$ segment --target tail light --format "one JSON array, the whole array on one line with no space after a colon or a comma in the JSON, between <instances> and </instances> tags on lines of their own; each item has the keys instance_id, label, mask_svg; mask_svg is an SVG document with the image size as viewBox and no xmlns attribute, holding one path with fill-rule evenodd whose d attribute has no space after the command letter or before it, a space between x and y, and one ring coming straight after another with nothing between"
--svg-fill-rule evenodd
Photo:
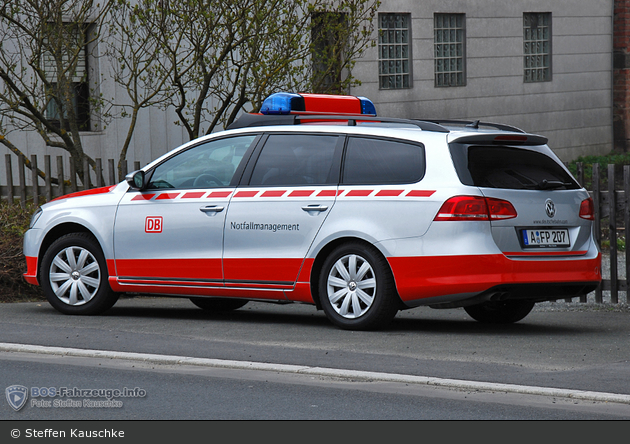
<instances>
[{"instance_id":1,"label":"tail light","mask_svg":"<svg viewBox=\"0 0 630 444\"><path fill-rule=\"evenodd\" d=\"M582 201L580 207L579 216L584 219L590 220L594 220L595 219L594 212L594 206L593 199L589 197L589 198Z\"/></svg>"},{"instance_id":2,"label":"tail light","mask_svg":"<svg viewBox=\"0 0 630 444\"><path fill-rule=\"evenodd\" d=\"M515 209L512 204L508 201L499 199L489 198L485 198L488 205L489 213L491 220L498 220L509 219L517 217L517 213Z\"/></svg>"},{"instance_id":3,"label":"tail light","mask_svg":"<svg viewBox=\"0 0 630 444\"><path fill-rule=\"evenodd\" d=\"M467 221L471 220L480 221L501 220L513 218L517 217L517 212L511 203L505 200L475 196L456 196L447 200L442 206L434 219L436 221Z\"/></svg>"}]
</instances>

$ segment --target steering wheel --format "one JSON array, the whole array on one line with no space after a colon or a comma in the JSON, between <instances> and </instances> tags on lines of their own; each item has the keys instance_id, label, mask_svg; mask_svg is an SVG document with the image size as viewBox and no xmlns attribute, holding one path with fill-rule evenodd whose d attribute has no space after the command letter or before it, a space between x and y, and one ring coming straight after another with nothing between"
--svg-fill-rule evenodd
<instances>
[{"instance_id":1,"label":"steering wheel","mask_svg":"<svg viewBox=\"0 0 630 444\"><path fill-rule=\"evenodd\" d=\"M223 182L215 176L208 173L204 173L195 178L193 185L195 187L210 187L213 183L220 187L224 186Z\"/></svg>"}]
</instances>

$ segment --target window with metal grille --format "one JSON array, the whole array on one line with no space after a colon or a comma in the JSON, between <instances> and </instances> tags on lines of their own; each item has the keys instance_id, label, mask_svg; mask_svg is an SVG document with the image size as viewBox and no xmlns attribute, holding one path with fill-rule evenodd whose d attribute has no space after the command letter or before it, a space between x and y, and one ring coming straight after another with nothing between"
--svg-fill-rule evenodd
<instances>
[{"instance_id":1,"label":"window with metal grille","mask_svg":"<svg viewBox=\"0 0 630 444\"><path fill-rule=\"evenodd\" d=\"M411 87L411 43L410 14L392 13L379 14L379 41L378 45L379 57L379 85L380 89L402 89Z\"/></svg>"},{"instance_id":2,"label":"window with metal grille","mask_svg":"<svg viewBox=\"0 0 630 444\"><path fill-rule=\"evenodd\" d=\"M465 61L465 14L436 13L434 16L434 63L435 87L463 86L466 84Z\"/></svg>"},{"instance_id":3,"label":"window with metal grille","mask_svg":"<svg viewBox=\"0 0 630 444\"><path fill-rule=\"evenodd\" d=\"M523 24L524 66L524 82L536 82L551 81L551 13L523 13Z\"/></svg>"}]
</instances>

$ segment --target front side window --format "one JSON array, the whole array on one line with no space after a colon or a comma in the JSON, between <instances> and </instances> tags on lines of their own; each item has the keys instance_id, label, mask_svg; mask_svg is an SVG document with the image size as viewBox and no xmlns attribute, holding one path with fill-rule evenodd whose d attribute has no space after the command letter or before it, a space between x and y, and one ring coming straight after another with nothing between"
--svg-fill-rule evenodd
<instances>
[{"instance_id":1,"label":"front side window","mask_svg":"<svg viewBox=\"0 0 630 444\"><path fill-rule=\"evenodd\" d=\"M463 86L466 84L465 63L465 14L456 14L436 13L434 16L434 63L435 87Z\"/></svg>"},{"instance_id":2,"label":"front side window","mask_svg":"<svg viewBox=\"0 0 630 444\"><path fill-rule=\"evenodd\" d=\"M361 138L357 137L348 139L347 149L345 157L342 183L351 185L374 184L404 184L418 182L424 175L425 169L424 150L421 145L374 138Z\"/></svg>"},{"instance_id":3,"label":"front side window","mask_svg":"<svg viewBox=\"0 0 630 444\"><path fill-rule=\"evenodd\" d=\"M339 136L278 134L269 136L255 165L249 185L258 186L292 186L338 184L338 168L336 172L334 166L335 153Z\"/></svg>"},{"instance_id":4,"label":"front side window","mask_svg":"<svg viewBox=\"0 0 630 444\"><path fill-rule=\"evenodd\" d=\"M525 83L551 81L551 13L523 13L523 20L524 70L524 79Z\"/></svg>"},{"instance_id":5,"label":"front side window","mask_svg":"<svg viewBox=\"0 0 630 444\"><path fill-rule=\"evenodd\" d=\"M411 87L411 25L410 14L392 13L379 14L379 38L378 43L379 65L379 89L402 89Z\"/></svg>"},{"instance_id":6,"label":"front side window","mask_svg":"<svg viewBox=\"0 0 630 444\"><path fill-rule=\"evenodd\" d=\"M215 140L199 144L174 156L162 163L153 170L148 188L152 189L161 188L212 188L233 186L232 181L235 172L251 144L257 139L255 135Z\"/></svg>"}]
</instances>

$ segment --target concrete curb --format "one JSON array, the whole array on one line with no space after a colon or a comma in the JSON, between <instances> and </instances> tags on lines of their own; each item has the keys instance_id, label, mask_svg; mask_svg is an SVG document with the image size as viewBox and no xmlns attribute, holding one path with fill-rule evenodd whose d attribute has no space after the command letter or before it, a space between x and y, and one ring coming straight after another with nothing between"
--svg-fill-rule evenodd
<instances>
[{"instance_id":1,"label":"concrete curb","mask_svg":"<svg viewBox=\"0 0 630 444\"><path fill-rule=\"evenodd\" d=\"M268 371L337 378L345 380L376 381L415 384L464 390L495 391L520 394L537 395L587 401L610 402L625 404L630 404L630 395L600 392L564 389L462 380L410 375L304 366L244 361L240 361L153 354L53 347L22 344L0 343L0 352L16 352L92 358L116 359L164 365L189 365L219 368L228 368L246 370Z\"/></svg>"}]
</instances>

